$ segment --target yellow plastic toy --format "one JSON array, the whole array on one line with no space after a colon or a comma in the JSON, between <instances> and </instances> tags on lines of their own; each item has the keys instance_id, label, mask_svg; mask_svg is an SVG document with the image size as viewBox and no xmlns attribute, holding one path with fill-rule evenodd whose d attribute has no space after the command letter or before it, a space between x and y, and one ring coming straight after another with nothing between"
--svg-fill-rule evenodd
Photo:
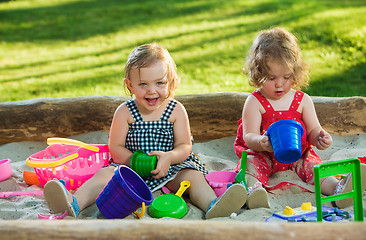
<instances>
[{"instance_id":1,"label":"yellow plastic toy","mask_svg":"<svg viewBox=\"0 0 366 240\"><path fill-rule=\"evenodd\" d=\"M284 215L294 215L295 213L293 209L291 207L287 206L286 207L283 212Z\"/></svg>"},{"instance_id":2,"label":"yellow plastic toy","mask_svg":"<svg viewBox=\"0 0 366 240\"><path fill-rule=\"evenodd\" d=\"M306 211L312 211L312 209L313 211L312 206L310 202L306 202L301 205L301 210Z\"/></svg>"}]
</instances>

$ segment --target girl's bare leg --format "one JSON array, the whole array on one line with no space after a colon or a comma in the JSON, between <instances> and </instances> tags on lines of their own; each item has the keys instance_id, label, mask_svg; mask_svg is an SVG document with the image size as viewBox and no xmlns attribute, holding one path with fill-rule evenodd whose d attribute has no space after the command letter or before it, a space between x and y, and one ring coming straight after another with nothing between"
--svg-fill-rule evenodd
<instances>
[{"instance_id":1,"label":"girl's bare leg","mask_svg":"<svg viewBox=\"0 0 366 240\"><path fill-rule=\"evenodd\" d=\"M179 189L181 181L187 180L191 182L191 186L185 191L189 194L192 203L201 209L206 212L210 204L217 197L212 189L208 184L205 178L202 173L193 169L184 169L179 171L176 177L171 181L166 184L166 185L171 191L175 192Z\"/></svg>"},{"instance_id":2,"label":"girl's bare leg","mask_svg":"<svg viewBox=\"0 0 366 240\"><path fill-rule=\"evenodd\" d=\"M95 203L96 199L99 195L100 193L110 180L113 177L114 173L115 166L110 166L102 168L94 175L94 176L87 181L75 192L74 196L76 197L80 210L80 211L91 205ZM72 198L71 194L68 194L69 201L72 202Z\"/></svg>"},{"instance_id":3,"label":"girl's bare leg","mask_svg":"<svg viewBox=\"0 0 366 240\"><path fill-rule=\"evenodd\" d=\"M208 184L202 173L197 171L193 169L184 169L177 174L176 178L167 184L167 187L174 191L178 190L181 182L188 179L191 183L191 187L187 191L191 199L193 204L200 208L205 212L206 212L205 217L206 219L219 217L228 217L232 213L237 211L245 204L247 197L247 193L244 186L240 184L235 184L228 188L223 195L218 198L212 189Z\"/></svg>"},{"instance_id":4,"label":"girl's bare leg","mask_svg":"<svg viewBox=\"0 0 366 240\"><path fill-rule=\"evenodd\" d=\"M90 179L81 186L75 193L75 195L72 195L71 192L67 191L64 185L60 181L56 180L52 180L47 183L44 187L44 195L45 199L51 210L55 213L62 213L67 210L69 216L77 217L80 211L94 203L99 194L103 189L104 187L112 177L114 173L114 166L110 166L101 169Z\"/></svg>"},{"instance_id":5,"label":"girl's bare leg","mask_svg":"<svg viewBox=\"0 0 366 240\"><path fill-rule=\"evenodd\" d=\"M338 181L335 177L331 176L323 179L321 179L321 193L328 196L333 195L335 191L336 186L338 182Z\"/></svg>"},{"instance_id":6,"label":"girl's bare leg","mask_svg":"<svg viewBox=\"0 0 366 240\"><path fill-rule=\"evenodd\" d=\"M250 188L248 187L253 187L255 184L256 183L260 181L256 178L250 175L246 174L247 187Z\"/></svg>"}]
</instances>

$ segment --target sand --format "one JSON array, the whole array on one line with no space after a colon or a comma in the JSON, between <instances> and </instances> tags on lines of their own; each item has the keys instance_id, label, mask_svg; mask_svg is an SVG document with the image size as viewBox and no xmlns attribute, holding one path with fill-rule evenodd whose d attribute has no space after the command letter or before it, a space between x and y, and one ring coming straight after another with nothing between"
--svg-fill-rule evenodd
<instances>
[{"instance_id":1,"label":"sand","mask_svg":"<svg viewBox=\"0 0 366 240\"><path fill-rule=\"evenodd\" d=\"M0 159L11 159L12 177L4 181L0 182L0 191L19 191L42 190L40 185L29 186L24 182L22 174L24 170L34 171L34 169L26 165L25 160L31 155L46 148L47 146L46 142L15 142L6 144L0 146ZM270 208L261 208L249 210L245 206L235 215L225 218L220 218L209 220L212 221L219 220L264 222L276 212L282 212L287 205L293 208L300 207L303 202L310 202L315 207L315 194L310 192L304 192L295 187L285 190L277 190L273 193L269 194ZM235 136L220 139L202 142L196 142L193 147L193 151L197 154L202 162L206 164L209 172L225 170L231 170L237 165L238 159L234 152L233 145ZM14 196L0 199L0 220L15 220L38 219L38 213L46 214L50 214L49 209L43 197L44 196ZM362 157L366 155L366 135L362 135L342 136L332 135L334 141L331 147L324 151L315 150L320 156L324 162L358 157ZM71 136L70 138L79 140L88 143L107 144L108 133L104 132L90 132L90 133ZM300 184L311 191L314 191L314 186L303 183L292 171L286 171L277 174L271 177L269 183L274 184L286 180ZM80 212L79 219L103 219L104 217L99 211L95 204ZM203 219L203 212L192 204L186 196L185 199L188 204L188 212L182 219ZM160 196L163 192L159 190L153 193L154 197ZM344 209L353 214L353 206ZM128 219L138 219L132 214L125 218ZM150 215L146 214L141 220L147 219L151 219ZM364 193L363 200L364 207L366 205L366 196ZM281 220L272 218L270 220ZM353 221L351 219L342 221Z\"/></svg>"}]
</instances>

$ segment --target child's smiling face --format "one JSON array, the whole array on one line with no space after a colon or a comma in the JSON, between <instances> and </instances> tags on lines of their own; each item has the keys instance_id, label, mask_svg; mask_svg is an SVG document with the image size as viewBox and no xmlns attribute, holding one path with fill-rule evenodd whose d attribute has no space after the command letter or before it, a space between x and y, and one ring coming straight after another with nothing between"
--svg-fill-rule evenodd
<instances>
[{"instance_id":1,"label":"child's smiling face","mask_svg":"<svg viewBox=\"0 0 366 240\"><path fill-rule=\"evenodd\" d=\"M288 93L291 89L293 85L293 74L292 72L286 65L279 62L271 61L270 60L267 64L269 68L269 73L267 79L263 84L261 88L267 96L271 99L279 99Z\"/></svg>"},{"instance_id":2,"label":"child's smiling face","mask_svg":"<svg viewBox=\"0 0 366 240\"><path fill-rule=\"evenodd\" d=\"M153 111L157 109L168 97L169 89L168 91L169 84L167 78L167 70L165 66L162 61L158 61L147 68L132 69L130 73L130 79L126 79L127 86L135 97L138 103L144 108L149 111Z\"/></svg>"}]
</instances>

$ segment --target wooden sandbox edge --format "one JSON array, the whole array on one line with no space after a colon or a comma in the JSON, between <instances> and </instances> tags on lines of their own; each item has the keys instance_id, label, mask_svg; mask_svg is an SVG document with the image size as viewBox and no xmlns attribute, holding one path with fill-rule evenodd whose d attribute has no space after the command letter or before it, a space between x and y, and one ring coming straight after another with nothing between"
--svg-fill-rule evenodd
<instances>
[{"instance_id":1,"label":"wooden sandbox edge","mask_svg":"<svg viewBox=\"0 0 366 240\"><path fill-rule=\"evenodd\" d=\"M43 141L50 137L68 137L73 135L95 131L109 131L114 112L119 105L128 99L124 97L106 96L90 97L50 98L44 98L21 101L0 103L0 145L11 142L26 141ZM237 122L241 117L242 107L249 93L227 92L223 93L212 93L189 95L180 95L175 98L186 107L189 116L192 134L196 140L216 139L235 135L237 130ZM366 97L335 98L325 97L313 97L314 103L319 120L323 127L331 133L341 135L366 134Z\"/></svg>"},{"instance_id":2,"label":"wooden sandbox edge","mask_svg":"<svg viewBox=\"0 0 366 240\"><path fill-rule=\"evenodd\" d=\"M264 240L273 239L279 239L283 240L290 239L304 240L348 239L364 239L366 235L366 225L362 223L270 223L229 221L171 220L90 220L34 221L29 220L17 221L0 221L0 233L3 240L22 239L36 240L43 239L126 239L185 239L189 240L196 239L239 239L243 240L248 239Z\"/></svg>"}]
</instances>

